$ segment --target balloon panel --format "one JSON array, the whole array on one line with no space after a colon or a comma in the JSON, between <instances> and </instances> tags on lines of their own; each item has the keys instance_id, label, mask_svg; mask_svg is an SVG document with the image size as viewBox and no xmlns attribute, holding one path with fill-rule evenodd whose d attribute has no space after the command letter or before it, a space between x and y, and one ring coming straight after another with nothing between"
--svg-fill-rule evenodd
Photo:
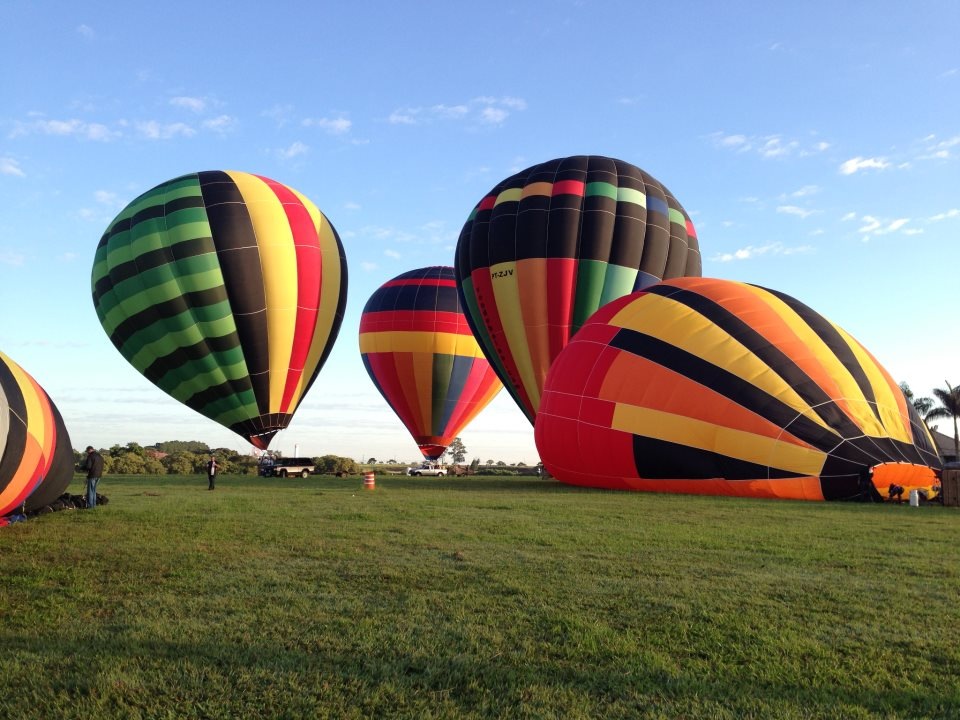
<instances>
[{"instance_id":1,"label":"balloon panel","mask_svg":"<svg viewBox=\"0 0 960 720\"><path fill-rule=\"evenodd\" d=\"M684 210L664 186L641 169L620 160L596 156L577 156L553 160L527 169L501 182L478 204L461 230L456 253L456 277L467 316L483 349L506 387L532 422L539 405L543 382L551 362L590 315L609 301L669 277L701 274L701 261L695 228Z\"/></svg>"},{"instance_id":2,"label":"balloon panel","mask_svg":"<svg viewBox=\"0 0 960 720\"><path fill-rule=\"evenodd\" d=\"M71 443L61 416L47 394L26 371L0 351L0 454L0 517L23 509L30 511L49 503L65 491L73 477L73 456Z\"/></svg>"},{"instance_id":3,"label":"balloon panel","mask_svg":"<svg viewBox=\"0 0 960 720\"><path fill-rule=\"evenodd\" d=\"M428 267L407 272L385 283L370 297L361 316L360 351L368 373L381 394L402 421L427 459L438 459L453 439L493 398L502 386L477 344L460 306L452 267Z\"/></svg>"},{"instance_id":4,"label":"balloon panel","mask_svg":"<svg viewBox=\"0 0 960 720\"><path fill-rule=\"evenodd\" d=\"M885 464L901 466L900 478L930 484L940 461L928 431L891 377L854 338L803 304L786 295L747 284L701 278L667 280L601 308L559 356L549 373L534 432L546 468L561 481L607 488L821 500L858 498L864 470Z\"/></svg>"},{"instance_id":5,"label":"balloon panel","mask_svg":"<svg viewBox=\"0 0 960 720\"><path fill-rule=\"evenodd\" d=\"M93 300L99 319L114 345L139 372L176 399L264 448L276 432L286 427L323 365L340 330L346 298L347 272L342 244L333 226L312 202L293 189L264 177L240 172L209 171L186 175L159 185L131 202L110 225L98 245L92 275Z\"/></svg>"}]
</instances>

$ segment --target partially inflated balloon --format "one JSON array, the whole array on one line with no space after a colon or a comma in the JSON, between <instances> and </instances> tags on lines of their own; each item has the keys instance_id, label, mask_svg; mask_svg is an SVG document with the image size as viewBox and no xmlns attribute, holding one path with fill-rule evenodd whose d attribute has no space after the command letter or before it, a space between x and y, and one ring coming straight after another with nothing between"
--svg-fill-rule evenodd
<instances>
[{"instance_id":1,"label":"partially inflated balloon","mask_svg":"<svg viewBox=\"0 0 960 720\"><path fill-rule=\"evenodd\" d=\"M460 432L498 393L502 385L475 340L459 303L452 267L429 267L404 273L384 284L370 297L361 316L360 349L365 367L380 392L402 421L427 459L437 459Z\"/></svg>"},{"instance_id":2,"label":"partially inflated balloon","mask_svg":"<svg viewBox=\"0 0 960 720\"><path fill-rule=\"evenodd\" d=\"M536 443L545 466L557 479L572 484L617 489L816 500L853 499L869 490L869 468L874 470L873 483L885 492L890 482L909 488L932 486L940 461L927 429L892 378L854 338L800 302L783 294L742 283L705 278L669 280L613 302L596 313L558 357L549 373L535 427Z\"/></svg>"},{"instance_id":3,"label":"partially inflated balloon","mask_svg":"<svg viewBox=\"0 0 960 720\"><path fill-rule=\"evenodd\" d=\"M264 177L240 172L209 171L186 175L159 185L131 202L110 225L98 245L92 275L93 299L99 319L114 345L137 370L173 397L265 449L276 432L286 427L326 360L341 326L346 298L347 270L342 244L333 226L311 201L293 189Z\"/></svg>"},{"instance_id":4,"label":"partially inflated balloon","mask_svg":"<svg viewBox=\"0 0 960 720\"><path fill-rule=\"evenodd\" d=\"M70 440L59 412L47 394L27 372L0 351L0 518L22 509L30 511L50 503L65 491L73 477L73 453Z\"/></svg>"},{"instance_id":5,"label":"partially inflated balloon","mask_svg":"<svg viewBox=\"0 0 960 720\"><path fill-rule=\"evenodd\" d=\"M456 277L468 319L481 346L508 390L532 423L537 412L544 379L551 363L586 319L605 303L666 278L701 274L701 262L696 233L687 213L664 186L641 169L620 160L595 156L576 156L549 161L527 169L501 182L478 204L461 231L456 252Z\"/></svg>"}]
</instances>

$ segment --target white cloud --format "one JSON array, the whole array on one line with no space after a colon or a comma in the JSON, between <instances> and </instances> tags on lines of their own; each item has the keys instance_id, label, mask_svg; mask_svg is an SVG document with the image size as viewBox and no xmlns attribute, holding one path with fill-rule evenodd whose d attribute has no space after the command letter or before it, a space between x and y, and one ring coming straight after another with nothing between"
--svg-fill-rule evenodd
<instances>
[{"instance_id":1,"label":"white cloud","mask_svg":"<svg viewBox=\"0 0 960 720\"><path fill-rule=\"evenodd\" d=\"M930 134L922 141L928 144L924 154L919 156L919 159L948 159L952 157L955 149L960 143L960 135L956 135L947 139L936 141L936 136Z\"/></svg>"},{"instance_id":2,"label":"white cloud","mask_svg":"<svg viewBox=\"0 0 960 720\"><path fill-rule=\"evenodd\" d=\"M796 216L804 219L814 213L814 211L796 206L792 205L781 205L776 208L776 213L786 214Z\"/></svg>"},{"instance_id":3,"label":"white cloud","mask_svg":"<svg viewBox=\"0 0 960 720\"><path fill-rule=\"evenodd\" d=\"M865 158L859 156L846 160L840 165L839 172L844 175L850 175L864 169L877 169L881 170L889 167L890 163L884 158L877 157L871 158Z\"/></svg>"},{"instance_id":4,"label":"white cloud","mask_svg":"<svg viewBox=\"0 0 960 720\"><path fill-rule=\"evenodd\" d=\"M509 115L507 111L501 108L489 107L481 109L480 118L481 122L489 124L501 125Z\"/></svg>"},{"instance_id":5,"label":"white cloud","mask_svg":"<svg viewBox=\"0 0 960 720\"><path fill-rule=\"evenodd\" d=\"M80 24L76 29L77 33L84 37L88 39L92 39L95 34L94 30L89 26L85 24Z\"/></svg>"},{"instance_id":6,"label":"white cloud","mask_svg":"<svg viewBox=\"0 0 960 720\"><path fill-rule=\"evenodd\" d=\"M214 118L205 119L202 123L202 128L223 134L229 132L236 126L237 122L235 118L226 114L222 114Z\"/></svg>"},{"instance_id":7,"label":"white cloud","mask_svg":"<svg viewBox=\"0 0 960 720\"><path fill-rule=\"evenodd\" d=\"M384 250L384 255L393 259L399 259L403 256L400 253L391 249Z\"/></svg>"},{"instance_id":8,"label":"white cloud","mask_svg":"<svg viewBox=\"0 0 960 720\"><path fill-rule=\"evenodd\" d=\"M857 215L855 212L848 212L848 213L844 215L841 219L842 222L848 221L856 219Z\"/></svg>"},{"instance_id":9,"label":"white cloud","mask_svg":"<svg viewBox=\"0 0 960 720\"><path fill-rule=\"evenodd\" d=\"M507 96L503 97L479 96L466 103L447 104L441 103L426 107L407 107L395 109L388 117L388 122L397 125L414 125L427 124L440 121L465 121L479 125L502 125L512 112L526 110L527 102L521 98Z\"/></svg>"},{"instance_id":10,"label":"white cloud","mask_svg":"<svg viewBox=\"0 0 960 720\"><path fill-rule=\"evenodd\" d=\"M113 205L117 203L118 199L116 193L110 191L100 190L94 191L94 198L98 203L106 205Z\"/></svg>"},{"instance_id":11,"label":"white cloud","mask_svg":"<svg viewBox=\"0 0 960 720\"><path fill-rule=\"evenodd\" d=\"M825 230L822 228L816 228L816 229L810 232L809 235L812 236L819 236L825 234Z\"/></svg>"},{"instance_id":12,"label":"white cloud","mask_svg":"<svg viewBox=\"0 0 960 720\"><path fill-rule=\"evenodd\" d=\"M206 107L206 101L202 98L183 96L178 96L170 99L170 104L174 106L184 108L196 113L203 112Z\"/></svg>"},{"instance_id":13,"label":"white cloud","mask_svg":"<svg viewBox=\"0 0 960 720\"><path fill-rule=\"evenodd\" d=\"M348 119L341 116L332 118L315 118L317 119L308 118L302 121L302 125L306 127L317 127L332 135L341 135L349 132L352 126L352 122Z\"/></svg>"},{"instance_id":14,"label":"white cloud","mask_svg":"<svg viewBox=\"0 0 960 720\"><path fill-rule=\"evenodd\" d=\"M16 267L22 266L25 261L25 256L21 253L15 251L4 249L0 249L0 264Z\"/></svg>"},{"instance_id":15,"label":"white cloud","mask_svg":"<svg viewBox=\"0 0 960 720\"><path fill-rule=\"evenodd\" d=\"M910 222L910 218L899 218L892 220L881 219L873 216L866 215L861 218L862 225L857 232L866 235L878 236L893 233L902 230L906 224Z\"/></svg>"},{"instance_id":16,"label":"white cloud","mask_svg":"<svg viewBox=\"0 0 960 720\"><path fill-rule=\"evenodd\" d=\"M0 157L0 175L5 175L9 176L22 177L26 176L18 161L12 158L6 157Z\"/></svg>"},{"instance_id":17,"label":"white cloud","mask_svg":"<svg viewBox=\"0 0 960 720\"><path fill-rule=\"evenodd\" d=\"M136 123L136 127L140 134L148 139L155 140L160 140L171 139L177 137L192 137L196 131L187 124L179 122L167 124L162 124L156 121L141 121Z\"/></svg>"},{"instance_id":18,"label":"white cloud","mask_svg":"<svg viewBox=\"0 0 960 720\"><path fill-rule=\"evenodd\" d=\"M801 197L810 196L816 194L820 191L819 187L815 185L806 185L795 191L789 194L792 197Z\"/></svg>"},{"instance_id":19,"label":"white cloud","mask_svg":"<svg viewBox=\"0 0 960 720\"><path fill-rule=\"evenodd\" d=\"M309 152L309 146L299 141L294 141L291 145L286 148L279 151L280 157L284 159L291 159Z\"/></svg>"},{"instance_id":20,"label":"white cloud","mask_svg":"<svg viewBox=\"0 0 960 720\"><path fill-rule=\"evenodd\" d=\"M378 269L378 264L368 261L360 261L360 265L362 269L369 272Z\"/></svg>"},{"instance_id":21,"label":"white cloud","mask_svg":"<svg viewBox=\"0 0 960 720\"><path fill-rule=\"evenodd\" d=\"M906 228L902 231L904 235L916 235L923 234L924 230L921 228Z\"/></svg>"},{"instance_id":22,"label":"white cloud","mask_svg":"<svg viewBox=\"0 0 960 720\"><path fill-rule=\"evenodd\" d=\"M954 208L942 213L939 213L929 218L929 222L938 222L947 219L953 218L960 217L960 209Z\"/></svg>"},{"instance_id":23,"label":"white cloud","mask_svg":"<svg viewBox=\"0 0 960 720\"><path fill-rule=\"evenodd\" d=\"M293 105L274 105L274 106L262 112L261 115L274 121L278 127L282 127L292 121L294 110Z\"/></svg>"},{"instance_id":24,"label":"white cloud","mask_svg":"<svg viewBox=\"0 0 960 720\"><path fill-rule=\"evenodd\" d=\"M940 77L951 77L960 74L960 68L951 68L941 73Z\"/></svg>"},{"instance_id":25,"label":"white cloud","mask_svg":"<svg viewBox=\"0 0 960 720\"><path fill-rule=\"evenodd\" d=\"M111 130L105 125L98 123L88 123L78 119L58 120L39 118L27 123L17 122L11 134L11 138L36 132L41 134L66 137L71 136L98 141L107 141L119 136L118 132Z\"/></svg>"},{"instance_id":26,"label":"white cloud","mask_svg":"<svg viewBox=\"0 0 960 720\"><path fill-rule=\"evenodd\" d=\"M823 151L830 147L829 143L820 141L808 146L796 139L788 139L778 134L758 136L749 136L737 133L726 133L721 131L712 133L708 136L717 148L743 152L754 151L764 158L780 158L792 156L804 156Z\"/></svg>"},{"instance_id":27,"label":"white cloud","mask_svg":"<svg viewBox=\"0 0 960 720\"><path fill-rule=\"evenodd\" d=\"M722 253L714 256L713 260L724 263L728 262L748 260L767 255L787 255L802 254L810 252L813 248L807 245L792 247L785 247L781 242L776 242L761 246L747 246L729 253Z\"/></svg>"},{"instance_id":28,"label":"white cloud","mask_svg":"<svg viewBox=\"0 0 960 720\"><path fill-rule=\"evenodd\" d=\"M345 203L344 208L347 210L353 211L360 210L361 206L358 202L349 201Z\"/></svg>"}]
</instances>

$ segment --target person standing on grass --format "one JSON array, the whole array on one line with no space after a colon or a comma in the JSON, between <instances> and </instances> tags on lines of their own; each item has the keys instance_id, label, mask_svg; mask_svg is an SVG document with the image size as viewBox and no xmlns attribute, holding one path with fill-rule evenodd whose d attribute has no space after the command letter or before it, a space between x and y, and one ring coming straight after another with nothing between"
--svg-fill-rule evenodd
<instances>
[{"instance_id":1,"label":"person standing on grass","mask_svg":"<svg viewBox=\"0 0 960 720\"><path fill-rule=\"evenodd\" d=\"M96 507L97 495L97 487L103 472L104 462L103 456L91 446L87 446L86 451L87 456L83 468L87 469L86 484L87 509L92 509Z\"/></svg>"},{"instance_id":2,"label":"person standing on grass","mask_svg":"<svg viewBox=\"0 0 960 720\"><path fill-rule=\"evenodd\" d=\"M215 478L218 466L215 456L211 455L210 459L207 464L208 484L208 490L215 490Z\"/></svg>"}]
</instances>

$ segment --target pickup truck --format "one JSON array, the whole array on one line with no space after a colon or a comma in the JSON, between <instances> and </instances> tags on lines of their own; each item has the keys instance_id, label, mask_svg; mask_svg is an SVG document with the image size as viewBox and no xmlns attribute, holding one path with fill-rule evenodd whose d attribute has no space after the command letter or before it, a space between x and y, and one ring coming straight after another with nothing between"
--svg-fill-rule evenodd
<instances>
[{"instance_id":1,"label":"pickup truck","mask_svg":"<svg viewBox=\"0 0 960 720\"><path fill-rule=\"evenodd\" d=\"M407 468L406 473L409 476L431 476L442 477L446 475L448 471L445 466L437 463L425 462L420 465L421 466Z\"/></svg>"}]
</instances>

